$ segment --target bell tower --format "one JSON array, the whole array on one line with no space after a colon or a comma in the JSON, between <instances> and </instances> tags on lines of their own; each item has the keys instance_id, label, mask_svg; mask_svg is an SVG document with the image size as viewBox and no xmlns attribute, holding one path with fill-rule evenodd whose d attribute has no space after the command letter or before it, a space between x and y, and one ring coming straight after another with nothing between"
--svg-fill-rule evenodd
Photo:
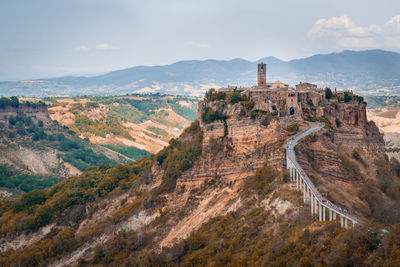
<instances>
[{"instance_id":1,"label":"bell tower","mask_svg":"<svg viewBox=\"0 0 400 267\"><path fill-rule=\"evenodd\" d=\"M258 64L258 86L265 86L266 84L266 64L262 62Z\"/></svg>"}]
</instances>

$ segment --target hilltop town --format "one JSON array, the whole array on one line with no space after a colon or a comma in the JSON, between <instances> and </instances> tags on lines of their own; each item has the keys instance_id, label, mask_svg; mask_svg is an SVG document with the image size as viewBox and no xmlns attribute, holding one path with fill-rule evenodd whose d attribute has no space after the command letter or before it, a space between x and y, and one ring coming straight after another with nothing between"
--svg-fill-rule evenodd
<instances>
[{"instance_id":1,"label":"hilltop town","mask_svg":"<svg viewBox=\"0 0 400 267\"><path fill-rule=\"evenodd\" d=\"M386 257L390 263L398 260L398 254L389 252L387 256L373 244L387 241L371 237L370 221L384 224L389 233L384 237L397 242L389 246L389 251L398 244L399 190L400 163L387 159L383 138L375 124L366 119L366 104L361 97L347 91L341 92L302 82L293 89L282 82L267 83L265 65L259 64L258 85L248 88L235 88L231 87L208 91L198 105L197 119L158 153L127 164L93 167L44 191L33 191L16 199L0 200L0 264L11 267L15 261L22 266L39 265L63 266L68 265L91 266L205 265L289 265L301 258L305 265L365 265L376 262ZM359 251L369 257L357 257L348 262L348 251ZM316 124L318 129L302 135ZM299 172L304 178L307 173L307 179L299 180ZM344 252L343 246L354 248Z\"/></svg>"},{"instance_id":2,"label":"hilltop town","mask_svg":"<svg viewBox=\"0 0 400 267\"><path fill-rule=\"evenodd\" d=\"M251 87L241 87L229 86L226 88L221 88L217 91L225 93L232 93L239 90L242 95L246 95L255 104L254 108L258 110L268 111L273 113L277 113L278 117L297 116L303 118L309 114L318 117L327 116L325 108L332 104L329 100L333 97L339 101L350 102L354 100L359 102L363 102L363 98L359 96L355 96L352 91L333 91L329 88L322 89L311 83L305 82L301 82L293 87L280 81L273 82L271 83L267 82L267 73L266 64L262 62L258 64L257 80L258 84ZM366 117L360 118L356 116L357 125L359 119L366 121ZM362 116L364 114L358 114Z\"/></svg>"}]
</instances>

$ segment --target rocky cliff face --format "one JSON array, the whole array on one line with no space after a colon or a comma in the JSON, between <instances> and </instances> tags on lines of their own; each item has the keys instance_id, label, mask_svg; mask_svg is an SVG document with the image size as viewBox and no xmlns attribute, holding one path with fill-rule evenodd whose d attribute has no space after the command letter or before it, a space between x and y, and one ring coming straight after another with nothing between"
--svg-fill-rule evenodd
<instances>
[{"instance_id":1,"label":"rocky cliff face","mask_svg":"<svg viewBox=\"0 0 400 267\"><path fill-rule=\"evenodd\" d=\"M82 171L72 164L64 160L60 155L66 152L70 152L79 145L80 139L66 128L62 127L55 121L50 118L46 104L40 103L21 103L17 106L7 106L0 109L0 165L4 165L8 168L12 170L14 174L22 174L45 176L53 176L61 179L80 174ZM114 157L120 162L126 163L130 160L118 153L111 151L101 152L106 148L98 148L93 145L92 149L97 151L102 154L107 154L110 159ZM88 147L92 145L87 143Z\"/></svg>"},{"instance_id":2,"label":"rocky cliff face","mask_svg":"<svg viewBox=\"0 0 400 267\"><path fill-rule=\"evenodd\" d=\"M313 136L308 137L301 143L297 146L298 160L305 170L308 173L314 178L317 185L327 195L330 200L343 206L350 210L355 210L362 217L368 215L364 206L358 196L359 190L364 183L369 180L379 183L380 178L377 171L377 162L387 162L387 159L383 137L375 123L367 120L365 105L364 103L352 102L326 106L324 112L326 117L329 121L329 127L325 128Z\"/></svg>"},{"instance_id":3,"label":"rocky cliff face","mask_svg":"<svg viewBox=\"0 0 400 267\"><path fill-rule=\"evenodd\" d=\"M207 180L218 179L230 183L253 175L255 170L262 167L266 162L280 170L284 169L285 159L285 151L283 147L283 143L287 136L286 128L290 121L283 121L266 114L258 116L255 115L251 116L251 112L239 103L234 104L230 104L219 102L201 102L199 106L198 119L204 135L202 147L203 153L199 160L195 163L194 167L184 173L177 181L177 186L198 186L202 184ZM217 120L208 123L203 121L203 117L207 109L210 112L215 112L225 119Z\"/></svg>"},{"instance_id":4,"label":"rocky cliff face","mask_svg":"<svg viewBox=\"0 0 400 267\"><path fill-rule=\"evenodd\" d=\"M310 126L301 117L277 118L270 113L255 110L251 103L244 101L202 101L199 105L198 120L177 139L172 139L169 146L156 155L127 165L93 168L79 176L70 178L53 190L46 191L43 202L22 212L7 210L0 217L1 244L0 249L11 255L4 262L11 258L23 265L25 258L20 259L19 253L27 253L26 260L36 256L52 266L75 265L89 265L107 261L117 265L128 262L133 265L139 261L144 262L163 253L169 259L187 249L197 250L202 248L204 242L200 239L190 243L185 238L217 216L229 225L243 221L241 236L236 238L236 246L240 248L242 239L251 239L266 229L271 230L266 239L282 235L296 225L300 225L298 233L306 233L304 227L310 226L310 232L321 228L322 222L312 222L308 209L302 212L300 196L293 190L293 184L285 183L285 142L293 135ZM364 121L363 106L354 103L344 106L333 107L327 113L326 128L300 143L297 150L299 162L311 176L319 190L331 201L349 209L360 211L357 215L368 216L369 212L364 199L358 196L358 189L369 176L377 178L376 160L385 160L382 137L374 124ZM53 240L61 240L69 228L74 244L60 252L37 256L43 243L54 244ZM24 215L32 221L42 223L34 233L23 233L26 222ZM247 219L258 224L249 230ZM46 223L38 219L43 214L48 215ZM47 212L57 210L57 218ZM4 229L11 229L13 234L8 236ZM27 212L39 209L41 214ZM341 121L340 125L336 125L336 118ZM146 265L156 264L149 260ZM278 242L271 248L280 246Z\"/></svg>"},{"instance_id":5,"label":"rocky cliff face","mask_svg":"<svg viewBox=\"0 0 400 267\"><path fill-rule=\"evenodd\" d=\"M337 120L342 123L350 126L354 126L365 127L367 124L366 108L366 104L363 102L360 103L356 101L352 101L347 103L343 102L339 103L335 103L331 102L330 104L324 106L324 116L333 122Z\"/></svg>"}]
</instances>

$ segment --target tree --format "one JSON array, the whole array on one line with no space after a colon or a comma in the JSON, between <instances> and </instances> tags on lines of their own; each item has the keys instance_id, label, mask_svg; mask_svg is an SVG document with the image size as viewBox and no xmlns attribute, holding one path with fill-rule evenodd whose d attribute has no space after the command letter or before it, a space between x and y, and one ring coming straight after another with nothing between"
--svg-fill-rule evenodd
<instances>
[{"instance_id":1,"label":"tree","mask_svg":"<svg viewBox=\"0 0 400 267\"><path fill-rule=\"evenodd\" d=\"M328 98L328 100L332 98L333 94L330 88L328 87L325 88L325 95L327 100Z\"/></svg>"},{"instance_id":2,"label":"tree","mask_svg":"<svg viewBox=\"0 0 400 267\"><path fill-rule=\"evenodd\" d=\"M18 107L19 103L19 101L17 97L15 96L11 96L10 98L10 102L11 106L16 107Z\"/></svg>"},{"instance_id":3,"label":"tree","mask_svg":"<svg viewBox=\"0 0 400 267\"><path fill-rule=\"evenodd\" d=\"M346 92L344 96L344 101L346 102L350 102L352 99L351 95Z\"/></svg>"}]
</instances>

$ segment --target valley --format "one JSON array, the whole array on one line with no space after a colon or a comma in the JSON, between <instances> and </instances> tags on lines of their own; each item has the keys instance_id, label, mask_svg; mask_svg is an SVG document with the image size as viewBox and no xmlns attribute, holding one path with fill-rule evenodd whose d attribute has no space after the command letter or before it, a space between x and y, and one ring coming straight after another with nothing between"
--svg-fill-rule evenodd
<instances>
[{"instance_id":1,"label":"valley","mask_svg":"<svg viewBox=\"0 0 400 267\"><path fill-rule=\"evenodd\" d=\"M301 115L285 116L286 105L269 109L268 105L262 106L258 97L235 91L225 93L210 90L203 101L199 102L196 120L158 152L125 165L91 167L78 176L71 177L48 189L28 193L15 199L0 200L1 261L5 266L15 261L22 265L74 266L169 265L236 265L288 264L299 260L305 264L360 264L398 261L397 248L399 188L400 163L386 158L385 143L375 124L367 120L366 105L359 96L347 94L343 99L339 94L326 94L326 90L320 90L321 102L315 107L316 96L306 92L298 105L302 107ZM297 193L286 168L286 144L295 135L309 129L309 122L320 121L325 127L301 140L294 150L299 163L321 193L324 198L348 210L363 221L362 225L346 230L333 222L315 220L311 217L308 204L303 204L303 194ZM91 138L97 130L74 125L70 120L70 128L76 127L82 137ZM88 117L101 113L85 110ZM387 229L387 235L375 235L382 229ZM383 252L377 244L387 247L387 255Z\"/></svg>"}]
</instances>

